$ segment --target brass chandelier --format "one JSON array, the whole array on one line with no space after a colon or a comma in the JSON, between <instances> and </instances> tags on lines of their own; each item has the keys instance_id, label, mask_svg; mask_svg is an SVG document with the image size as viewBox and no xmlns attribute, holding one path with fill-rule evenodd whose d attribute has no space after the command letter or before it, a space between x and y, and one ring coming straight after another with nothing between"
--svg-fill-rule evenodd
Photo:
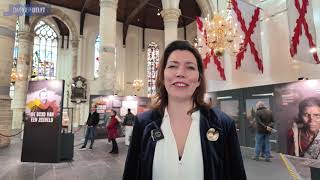
<instances>
[{"instance_id":1,"label":"brass chandelier","mask_svg":"<svg viewBox=\"0 0 320 180\"><path fill-rule=\"evenodd\" d=\"M242 41L243 36L239 34L238 29L238 24L234 20L232 13L232 6L230 1L228 1L227 7L225 15L222 15L224 11L220 15L219 12L214 12L212 18L208 15L204 20L203 27L206 31L206 35L202 30L202 37L198 37L197 40L196 46L201 52L203 47L199 47L200 44L206 44L207 48L209 48L204 51L213 51L216 56L223 56L226 50L231 55L235 55L238 51L239 45Z\"/></svg>"}]
</instances>

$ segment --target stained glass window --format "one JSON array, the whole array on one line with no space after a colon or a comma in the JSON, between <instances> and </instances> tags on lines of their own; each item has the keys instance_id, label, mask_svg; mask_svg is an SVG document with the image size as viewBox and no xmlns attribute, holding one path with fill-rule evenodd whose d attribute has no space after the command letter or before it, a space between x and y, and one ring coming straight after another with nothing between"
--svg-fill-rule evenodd
<instances>
[{"instance_id":1,"label":"stained glass window","mask_svg":"<svg viewBox=\"0 0 320 180\"><path fill-rule=\"evenodd\" d=\"M16 27L15 38L14 49L13 54L13 58L12 73L16 73L17 67L18 52L19 40L18 36L19 26L19 16L16 22ZM13 99L14 95L14 86L13 81L10 86L10 93L9 93L11 98Z\"/></svg>"},{"instance_id":2,"label":"stained glass window","mask_svg":"<svg viewBox=\"0 0 320 180\"><path fill-rule=\"evenodd\" d=\"M95 56L94 65L94 78L98 78L99 66L99 56L100 40L100 36L97 36L95 43L95 54L94 58Z\"/></svg>"},{"instance_id":3,"label":"stained glass window","mask_svg":"<svg viewBox=\"0 0 320 180\"><path fill-rule=\"evenodd\" d=\"M14 46L13 59L13 67L16 68L18 56L18 47L19 43L18 39L19 40L18 36L19 24L19 20L17 20L16 25L15 40Z\"/></svg>"},{"instance_id":4,"label":"stained glass window","mask_svg":"<svg viewBox=\"0 0 320 180\"><path fill-rule=\"evenodd\" d=\"M159 56L159 47L156 43L152 42L148 45L147 56L147 69L148 87L148 96L151 97L149 96L155 95L156 91L155 81L156 81L157 70L160 57Z\"/></svg>"},{"instance_id":5,"label":"stained glass window","mask_svg":"<svg viewBox=\"0 0 320 180\"><path fill-rule=\"evenodd\" d=\"M37 79L55 79L56 77L56 70L57 52L58 40L56 32L47 24L43 21L39 21L34 30L35 32L34 45L33 52L33 56L32 73L31 77Z\"/></svg>"}]
</instances>

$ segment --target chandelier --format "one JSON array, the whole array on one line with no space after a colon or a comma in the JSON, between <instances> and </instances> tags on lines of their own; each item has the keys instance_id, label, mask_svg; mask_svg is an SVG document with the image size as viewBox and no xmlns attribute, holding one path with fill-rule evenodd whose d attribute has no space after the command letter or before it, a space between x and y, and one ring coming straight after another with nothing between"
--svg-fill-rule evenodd
<instances>
[{"instance_id":1,"label":"chandelier","mask_svg":"<svg viewBox=\"0 0 320 180\"><path fill-rule=\"evenodd\" d=\"M140 91L143 87L144 85L143 80L139 79L136 79L134 80L132 85L135 90Z\"/></svg>"},{"instance_id":2,"label":"chandelier","mask_svg":"<svg viewBox=\"0 0 320 180\"><path fill-rule=\"evenodd\" d=\"M239 34L237 26L232 15L232 6L230 1L228 1L227 7L225 15L222 15L224 11L220 15L219 12L214 12L212 18L208 15L204 20L203 24L203 28L207 32L202 31L202 36L197 38L195 45L200 51L203 51L201 44L205 43L208 49L203 49L207 52L212 50L216 56L223 56L226 50L230 55L234 55L238 52L240 42L242 42L242 35Z\"/></svg>"},{"instance_id":3,"label":"chandelier","mask_svg":"<svg viewBox=\"0 0 320 180\"><path fill-rule=\"evenodd\" d=\"M143 80L139 79L139 72L140 74L139 67L140 67L139 64L140 58L139 39L140 39L138 34L138 43L137 48L138 52L137 56L138 54L138 61L137 66L138 64L137 68L138 72L137 70L138 78L133 81L132 85L133 89L134 89L138 92L139 91L143 88L144 85Z\"/></svg>"}]
</instances>

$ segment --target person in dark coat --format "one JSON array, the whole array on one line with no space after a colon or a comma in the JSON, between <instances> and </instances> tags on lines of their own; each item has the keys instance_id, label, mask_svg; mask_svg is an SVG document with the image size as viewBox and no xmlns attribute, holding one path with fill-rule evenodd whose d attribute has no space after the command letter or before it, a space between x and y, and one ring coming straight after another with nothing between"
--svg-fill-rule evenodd
<instances>
[{"instance_id":1,"label":"person in dark coat","mask_svg":"<svg viewBox=\"0 0 320 180\"><path fill-rule=\"evenodd\" d=\"M165 179L184 180L247 180L234 121L224 113L216 109L212 109L204 101L204 95L206 91L206 82L202 63L202 59L198 51L188 41L174 41L168 45L160 62L157 76L156 85L157 91L154 103L151 110L140 114L134 124L131 142L129 147L122 180L161 180Z\"/></svg>"},{"instance_id":2,"label":"person in dark coat","mask_svg":"<svg viewBox=\"0 0 320 180\"><path fill-rule=\"evenodd\" d=\"M261 154L261 150L263 152L265 159L265 161L269 162L270 160L270 144L269 139L270 141L270 136L274 122L273 116L271 111L266 107L262 101L258 101L256 104L256 111L255 115L256 125L255 149L255 156L252 158L255 160L259 160L259 155Z\"/></svg>"},{"instance_id":3,"label":"person in dark coat","mask_svg":"<svg viewBox=\"0 0 320 180\"><path fill-rule=\"evenodd\" d=\"M133 128L133 125L136 118L136 116L132 113L130 108L128 108L128 112L125 116L124 119L123 124L125 127L125 144L128 145L130 144L130 141Z\"/></svg>"},{"instance_id":4,"label":"person in dark coat","mask_svg":"<svg viewBox=\"0 0 320 180\"><path fill-rule=\"evenodd\" d=\"M118 146L116 140L116 139L118 136L118 128L119 124L121 121L121 119L117 116L117 112L116 111L112 109L111 112L111 118L107 126L107 132L108 140L112 142L112 150L108 153L114 154L118 154Z\"/></svg>"},{"instance_id":5,"label":"person in dark coat","mask_svg":"<svg viewBox=\"0 0 320 180\"><path fill-rule=\"evenodd\" d=\"M98 125L99 121L99 115L96 110L96 105L95 107L91 109L91 113L89 113L88 118L86 123L87 127L86 131L85 140L83 146L79 149L86 149L86 146L89 139L91 142L89 149L92 149L94 144L95 136L96 126Z\"/></svg>"}]
</instances>

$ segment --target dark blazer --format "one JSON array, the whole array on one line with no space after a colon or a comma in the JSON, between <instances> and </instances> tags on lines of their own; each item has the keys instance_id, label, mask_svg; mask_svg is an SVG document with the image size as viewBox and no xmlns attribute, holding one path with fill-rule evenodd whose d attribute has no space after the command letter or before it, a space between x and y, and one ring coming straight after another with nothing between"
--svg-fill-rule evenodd
<instances>
[{"instance_id":1,"label":"dark blazer","mask_svg":"<svg viewBox=\"0 0 320 180\"><path fill-rule=\"evenodd\" d=\"M237 135L234 121L224 113L216 109L200 109L200 134L204 167L204 180L246 180L246 176ZM147 112L140 114L134 125L130 146L128 152L123 176L123 180L152 180L153 159L155 150L156 142L151 139L151 130L156 129L160 129L163 116L159 111L152 110ZM213 128L220 133L217 141L208 141L206 134L209 128Z\"/></svg>"}]
</instances>

